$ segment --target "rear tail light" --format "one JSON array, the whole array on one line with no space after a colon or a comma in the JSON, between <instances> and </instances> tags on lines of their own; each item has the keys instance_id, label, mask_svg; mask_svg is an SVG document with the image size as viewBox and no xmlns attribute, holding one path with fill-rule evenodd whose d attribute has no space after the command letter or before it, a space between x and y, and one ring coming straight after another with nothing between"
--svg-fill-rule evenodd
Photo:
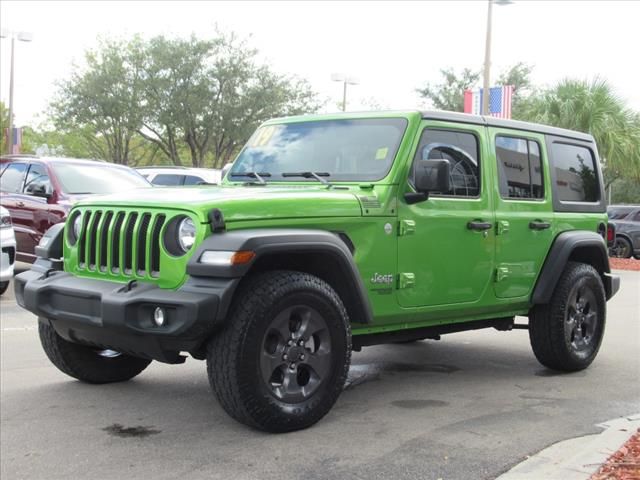
<instances>
[{"instance_id":1,"label":"rear tail light","mask_svg":"<svg viewBox=\"0 0 640 480\"><path fill-rule=\"evenodd\" d=\"M615 225L610 223L608 224L607 225L607 243L609 247L613 246L613 245L615 241Z\"/></svg>"}]
</instances>

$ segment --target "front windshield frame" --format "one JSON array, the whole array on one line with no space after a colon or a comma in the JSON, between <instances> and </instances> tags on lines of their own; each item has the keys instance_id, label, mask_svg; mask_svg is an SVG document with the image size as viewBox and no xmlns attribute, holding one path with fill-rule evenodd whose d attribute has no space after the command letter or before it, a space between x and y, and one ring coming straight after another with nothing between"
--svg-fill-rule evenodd
<instances>
[{"instance_id":1,"label":"front windshield frame","mask_svg":"<svg viewBox=\"0 0 640 480\"><path fill-rule=\"evenodd\" d=\"M104 163L90 164L66 162L56 162L51 165L54 172L63 192L70 195L91 194L111 194L138 188L148 188L153 186L141 175L136 171ZM99 180L102 187L107 185L106 180L108 175L113 174L109 180L111 185L116 180L120 180L131 179L127 184L118 184L117 188L107 189L98 189L98 191L91 191L96 189L91 188L85 183L71 182L68 176L69 173L88 172L84 169L95 169L95 172L100 174L95 176ZM115 178L116 173L120 178Z\"/></svg>"},{"instance_id":2,"label":"front windshield frame","mask_svg":"<svg viewBox=\"0 0 640 480\"><path fill-rule=\"evenodd\" d=\"M226 178L233 183L247 183L247 176L237 175L254 172L260 175L266 173L271 174L265 178L267 183L290 183L305 182L318 183L317 179L311 176L307 178L300 176L283 176L282 173L305 172L321 172L330 174L324 178L332 183L337 182L355 183L380 181L385 178L392 169L409 124L408 118L403 117L376 117L366 118L326 119L276 123L268 123L258 128L238 155ZM345 139L347 130L342 133L341 144L332 149L335 153L341 155L340 148L360 149L358 161L354 159L348 160L353 164L374 161L370 154L374 154L375 162L380 162L378 171L370 172L355 169L351 171L339 171L334 168L327 168L327 162L333 162L335 166L343 160L339 158L323 157L324 163L305 162L291 163L285 168L272 168L275 166L282 167L285 162L277 159L269 164L269 156L258 150L267 146L275 150L274 156L286 154L286 148L292 148L292 142L286 141L279 147L272 142L273 137L297 130L303 132L298 135L329 136L329 129L334 129L334 133L339 133L336 129L356 127L361 138L349 144ZM316 137L315 143L308 144L306 149L312 149L315 155L315 148L333 146L332 142L321 143ZM369 159L363 157L362 149L368 149ZM261 162L254 159L260 154L263 166L255 167ZM274 131L264 139L265 129ZM388 142L382 144L374 143L382 138ZM367 134L367 127L373 127L372 134ZM387 152L382 157L378 159L379 152ZM291 158L297 158L295 154L291 154Z\"/></svg>"}]
</instances>

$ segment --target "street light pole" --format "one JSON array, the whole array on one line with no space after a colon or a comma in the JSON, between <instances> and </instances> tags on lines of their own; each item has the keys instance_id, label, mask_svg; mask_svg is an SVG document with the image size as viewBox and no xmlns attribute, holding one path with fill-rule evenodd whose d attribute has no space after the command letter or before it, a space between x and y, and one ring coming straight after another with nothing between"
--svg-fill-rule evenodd
<instances>
[{"instance_id":1,"label":"street light pole","mask_svg":"<svg viewBox=\"0 0 640 480\"><path fill-rule=\"evenodd\" d=\"M358 85L358 80L353 77L347 77L345 74L335 73L331 75L331 81L342 82L343 84L343 90L342 111L344 112L346 111L347 95L347 85Z\"/></svg>"},{"instance_id":2,"label":"street light pole","mask_svg":"<svg viewBox=\"0 0 640 480\"><path fill-rule=\"evenodd\" d=\"M8 155L12 153L13 143L14 115L14 75L15 53L15 48L16 32L8 32L2 31L1 38L5 38L9 35L11 35L11 45L10 68L9 104L9 117L7 151ZM20 32L16 34L19 41L28 42L32 41L32 34L27 32Z\"/></svg>"},{"instance_id":3,"label":"street light pole","mask_svg":"<svg viewBox=\"0 0 640 480\"><path fill-rule=\"evenodd\" d=\"M7 140L7 144L6 146L8 155L13 153L13 103L14 81L14 62L15 42L15 38L12 34L11 41L10 73L9 100L9 120Z\"/></svg>"},{"instance_id":4,"label":"street light pole","mask_svg":"<svg viewBox=\"0 0 640 480\"><path fill-rule=\"evenodd\" d=\"M489 111L490 73L491 36L491 32L492 10L493 0L488 0L487 26L486 31L485 57L484 62L484 68L483 73L484 73L482 97L482 115L488 115Z\"/></svg>"},{"instance_id":5,"label":"street light pole","mask_svg":"<svg viewBox=\"0 0 640 480\"><path fill-rule=\"evenodd\" d=\"M494 3L501 5L508 5L514 2L511 0L488 0L487 22L486 35L485 52L484 67L483 71L484 75L483 81L482 100L482 115L489 115L490 80L491 52L492 17L492 7Z\"/></svg>"}]
</instances>

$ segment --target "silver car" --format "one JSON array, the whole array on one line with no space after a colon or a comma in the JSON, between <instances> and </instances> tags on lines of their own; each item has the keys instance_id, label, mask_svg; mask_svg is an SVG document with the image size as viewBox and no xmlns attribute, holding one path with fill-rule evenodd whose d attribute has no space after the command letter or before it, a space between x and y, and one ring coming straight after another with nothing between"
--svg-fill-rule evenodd
<instances>
[{"instance_id":1,"label":"silver car","mask_svg":"<svg viewBox=\"0 0 640 480\"><path fill-rule=\"evenodd\" d=\"M11 219L9 213L4 207L0 206L0 247L1 251L0 258L0 295L4 293L7 289L10 281L13 276L16 253L16 244L14 232Z\"/></svg>"}]
</instances>

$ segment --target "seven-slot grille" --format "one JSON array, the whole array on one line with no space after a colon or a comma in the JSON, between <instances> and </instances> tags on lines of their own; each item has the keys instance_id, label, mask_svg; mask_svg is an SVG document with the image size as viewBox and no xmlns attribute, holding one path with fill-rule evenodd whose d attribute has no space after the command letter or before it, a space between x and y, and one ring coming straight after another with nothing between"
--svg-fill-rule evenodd
<instances>
[{"instance_id":1,"label":"seven-slot grille","mask_svg":"<svg viewBox=\"0 0 640 480\"><path fill-rule=\"evenodd\" d=\"M160 254L161 230L166 220L166 215L149 212L134 212L97 209L84 211L82 215L82 229L77 243L78 253L78 268L95 272L127 276L145 276L158 277L160 268Z\"/></svg>"}]
</instances>

